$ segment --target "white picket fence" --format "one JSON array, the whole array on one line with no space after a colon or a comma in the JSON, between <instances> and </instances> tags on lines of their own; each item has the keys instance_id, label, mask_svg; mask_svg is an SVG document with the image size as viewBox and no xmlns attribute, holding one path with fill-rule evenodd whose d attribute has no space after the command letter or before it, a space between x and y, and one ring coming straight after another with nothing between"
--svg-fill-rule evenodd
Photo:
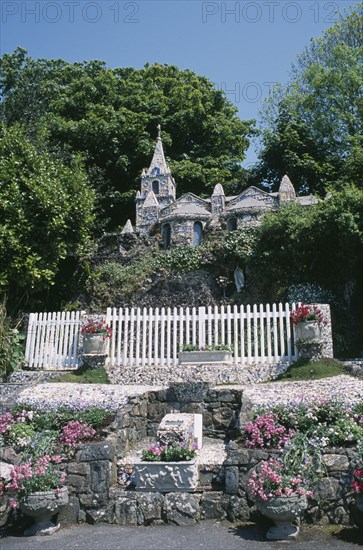
<instances>
[{"instance_id":1,"label":"white picket fence","mask_svg":"<svg viewBox=\"0 0 363 550\"><path fill-rule=\"evenodd\" d=\"M298 355L294 343L294 332L290 319L290 314L295 305L283 304L274 305L232 306L188 308L143 308L108 308L106 319L112 330L109 354L110 365L141 366L148 366L153 364L169 366L178 364L178 351L183 344L191 344L201 346L220 344L229 344L233 349L233 360L235 364L264 364L295 360Z\"/></svg>"},{"instance_id":2,"label":"white picket fence","mask_svg":"<svg viewBox=\"0 0 363 550\"><path fill-rule=\"evenodd\" d=\"M202 345L227 344L233 348L233 360L235 364L271 364L283 361L294 361L297 357L293 327L290 321L290 314L296 305L281 304L275 305L231 306L188 308L107 308L106 321L112 328L112 336L109 343L108 361L111 365L130 366L148 366L152 365L171 366L177 364L180 347L184 344ZM80 334L83 312L30 313L26 349L26 357L29 367L35 369L70 369L78 367L81 342Z\"/></svg>"}]
</instances>

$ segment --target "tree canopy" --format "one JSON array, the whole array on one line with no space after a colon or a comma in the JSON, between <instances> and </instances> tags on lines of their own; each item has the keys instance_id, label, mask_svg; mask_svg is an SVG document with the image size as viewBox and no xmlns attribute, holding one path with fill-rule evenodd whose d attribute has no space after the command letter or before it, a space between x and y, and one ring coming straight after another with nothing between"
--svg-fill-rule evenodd
<instances>
[{"instance_id":1,"label":"tree canopy","mask_svg":"<svg viewBox=\"0 0 363 550\"><path fill-rule=\"evenodd\" d=\"M363 5L359 4L347 15L343 17L320 37L311 39L310 44L298 58L292 69L291 79L286 87L279 86L269 100L263 112L263 123L262 146L256 171L257 180L263 179L275 189L284 174L288 174L296 187L297 191L318 193L324 195L328 187L338 187L345 182L352 182L358 186L362 186L363 172L363 20Z\"/></svg>"},{"instance_id":2,"label":"tree canopy","mask_svg":"<svg viewBox=\"0 0 363 550\"><path fill-rule=\"evenodd\" d=\"M155 143L157 123L161 123L166 153L178 186L178 194L188 191L198 193L209 192L218 181L233 187L242 182L245 172L241 164L249 144L248 136L252 133L252 122L241 121L237 115L237 110L209 80L189 70L180 70L174 66L156 64L142 69L124 68L110 69L102 62L68 63L62 60L30 59L25 50L17 49L12 55L6 54L0 60L0 89L2 96L1 114L7 126L19 123L25 126L28 137L34 141L40 134L48 140L49 147L66 157L71 153L82 153L91 183L96 192L96 210L99 226L110 220L106 227L110 229L124 223L130 214L141 171L150 161Z\"/></svg>"},{"instance_id":3,"label":"tree canopy","mask_svg":"<svg viewBox=\"0 0 363 550\"><path fill-rule=\"evenodd\" d=\"M63 261L70 257L83 255L89 241L89 233L93 218L93 193L88 184L83 167L78 159L73 159L68 166L48 153L38 149L27 140L22 130L15 126L9 129L0 124L0 290L6 292L11 306L25 305L26 298L46 290L54 283Z\"/></svg>"}]
</instances>

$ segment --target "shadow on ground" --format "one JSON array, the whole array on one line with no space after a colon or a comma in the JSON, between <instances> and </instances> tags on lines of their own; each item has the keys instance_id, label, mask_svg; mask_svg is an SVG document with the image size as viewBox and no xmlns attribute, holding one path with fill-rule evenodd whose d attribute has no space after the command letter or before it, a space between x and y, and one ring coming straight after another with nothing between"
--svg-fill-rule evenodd
<instances>
[{"instance_id":1,"label":"shadow on ground","mask_svg":"<svg viewBox=\"0 0 363 550\"><path fill-rule=\"evenodd\" d=\"M336 532L332 532L332 537L343 542L355 543L360 546L363 546L363 532L362 528L354 527L350 527L346 528L343 528Z\"/></svg>"}]
</instances>

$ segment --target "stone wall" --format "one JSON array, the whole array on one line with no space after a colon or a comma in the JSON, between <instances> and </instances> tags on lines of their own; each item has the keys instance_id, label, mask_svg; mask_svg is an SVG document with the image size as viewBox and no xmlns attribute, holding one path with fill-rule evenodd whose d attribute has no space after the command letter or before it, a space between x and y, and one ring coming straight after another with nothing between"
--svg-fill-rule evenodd
<instances>
[{"instance_id":1,"label":"stone wall","mask_svg":"<svg viewBox=\"0 0 363 550\"><path fill-rule=\"evenodd\" d=\"M248 492L247 483L252 469L262 460L268 459L269 455L266 451L246 449L238 441L242 424L247 420L250 408L247 402L242 403L242 390L237 388L212 388L204 382L176 383L166 389L151 390L146 393L128 397L127 403L119 410L112 424L103 430L101 440L82 444L73 452L69 454L66 469L71 502L59 513L58 520L63 523L88 522L92 523L105 522L127 525L144 525L166 523L181 525L190 525L204 519L227 519L231 521L257 521L261 519ZM147 436L155 437L158 426L164 414L174 412L199 413L203 415L203 436L229 440L226 460L221 464L200 466L198 489L193 493L179 493L139 492L132 488L126 489L117 484L117 462L124 457L128 450L137 448ZM325 449L323 457L326 470L312 488L314 494L302 519L309 523L319 523L350 524L357 513L351 488L353 465L353 454L352 449ZM0 460L8 464L17 463L20 457L10 448L2 448L0 455ZM4 498L0 503L0 508L3 513L1 526L7 521L9 510L5 511Z\"/></svg>"},{"instance_id":2,"label":"stone wall","mask_svg":"<svg viewBox=\"0 0 363 550\"><path fill-rule=\"evenodd\" d=\"M140 492L133 489L126 490L115 485L110 488L106 500L101 502L98 495L98 507L89 508L81 517L92 523L104 521L121 525L153 525L163 523L182 525L192 525L204 519L226 519L233 522L240 521L265 521L256 509L255 504L247 489L248 478L252 469L262 460L268 459L269 453L259 450L246 449L233 442L228 446L228 456L219 474L221 482L217 488L212 482L208 471L200 472L201 482L194 493L171 492L167 493L153 492ZM313 487L314 496L310 499L308 508L301 517L302 523L327 524L350 524L360 516L354 505L354 496L351 489L352 474L351 451L344 449L327 449L323 457L327 468L327 475L323 475ZM83 506L84 501L81 496L80 501Z\"/></svg>"}]
</instances>

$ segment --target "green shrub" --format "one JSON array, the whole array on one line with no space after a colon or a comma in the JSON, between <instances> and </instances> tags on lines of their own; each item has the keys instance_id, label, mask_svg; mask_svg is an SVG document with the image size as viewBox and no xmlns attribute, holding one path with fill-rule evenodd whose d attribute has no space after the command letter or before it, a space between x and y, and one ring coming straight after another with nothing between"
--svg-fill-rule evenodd
<instances>
[{"instance_id":1,"label":"green shrub","mask_svg":"<svg viewBox=\"0 0 363 550\"><path fill-rule=\"evenodd\" d=\"M31 441L35 434L34 428L30 424L20 423L15 423L10 427L9 434L9 440L12 444L22 446L28 445Z\"/></svg>"},{"instance_id":2,"label":"green shrub","mask_svg":"<svg viewBox=\"0 0 363 550\"><path fill-rule=\"evenodd\" d=\"M11 327L10 319L7 316L5 303L1 301L0 306L0 379L3 379L7 377L25 362L23 342L25 338L17 329Z\"/></svg>"},{"instance_id":3,"label":"green shrub","mask_svg":"<svg viewBox=\"0 0 363 550\"><path fill-rule=\"evenodd\" d=\"M95 429L101 427L110 420L110 413L104 409L98 408L91 408L81 412L77 412L77 415L75 415L74 419L81 420L81 419L85 422L89 424Z\"/></svg>"},{"instance_id":4,"label":"green shrub","mask_svg":"<svg viewBox=\"0 0 363 550\"><path fill-rule=\"evenodd\" d=\"M202 251L201 247L195 248L197 247L184 246L186 247L178 247L167 252L156 255L153 259L153 265L155 269L160 268L167 268L178 273L184 273L200 269L201 265L201 261Z\"/></svg>"},{"instance_id":5,"label":"green shrub","mask_svg":"<svg viewBox=\"0 0 363 550\"><path fill-rule=\"evenodd\" d=\"M45 431L36 432L22 454L22 461L25 462L29 460L29 459L36 460L41 457L47 455L52 455L58 436L58 432L51 430L43 430Z\"/></svg>"}]
</instances>

